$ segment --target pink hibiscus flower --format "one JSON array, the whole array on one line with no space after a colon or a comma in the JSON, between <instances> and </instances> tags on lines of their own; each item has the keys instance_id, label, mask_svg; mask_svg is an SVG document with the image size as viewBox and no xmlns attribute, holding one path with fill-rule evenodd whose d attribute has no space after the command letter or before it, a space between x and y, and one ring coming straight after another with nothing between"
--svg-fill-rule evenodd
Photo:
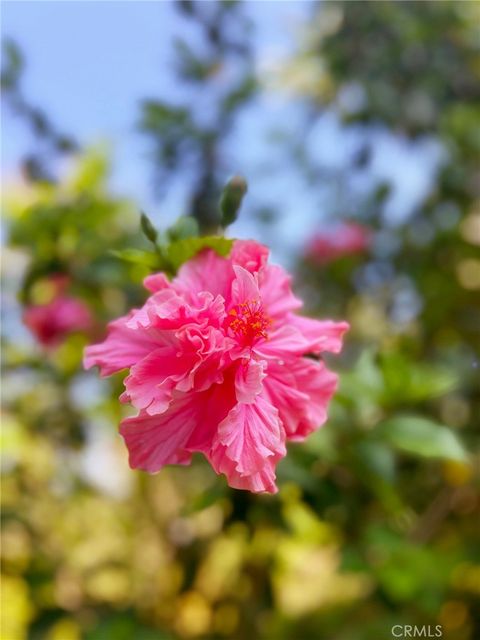
<instances>
[{"instance_id":1,"label":"pink hibiscus flower","mask_svg":"<svg viewBox=\"0 0 480 640\"><path fill-rule=\"evenodd\" d=\"M322 264L326 264L344 256L362 253L366 252L370 248L372 240L372 234L371 230L364 226L354 222L345 222L330 230L318 233L311 239L306 248L306 256L313 261Z\"/></svg>"},{"instance_id":2,"label":"pink hibiscus flower","mask_svg":"<svg viewBox=\"0 0 480 640\"><path fill-rule=\"evenodd\" d=\"M130 467L157 473L166 464L189 464L193 452L202 452L217 473L226 475L230 486L255 492L276 492L275 465L286 453L286 440L300 441L326 421L328 403L337 386L337 376L326 368L324 362L304 356L326 352L339 353L348 323L308 319L294 313L302 304L291 292L289 275L280 267L267 264L268 249L253 241L236 241L228 258L219 257L213 250L206 250L184 264L171 282L161 273L146 278L145 285L152 293L143 307L110 323L106 341L87 348L84 361L86 368L98 365L103 377L129 367L121 401L132 403L139 411L137 416L123 420L119 429L129 450Z\"/></svg>"},{"instance_id":3,"label":"pink hibiscus flower","mask_svg":"<svg viewBox=\"0 0 480 640\"><path fill-rule=\"evenodd\" d=\"M65 295L64 291L68 283L68 277L59 275L55 275L50 278L50 283L53 288L53 298L46 304L27 306L24 310L22 319L25 324L40 343L46 347L53 347L57 345L69 335L75 332L88 330L92 325L92 316L88 307L79 299Z\"/></svg>"}]
</instances>

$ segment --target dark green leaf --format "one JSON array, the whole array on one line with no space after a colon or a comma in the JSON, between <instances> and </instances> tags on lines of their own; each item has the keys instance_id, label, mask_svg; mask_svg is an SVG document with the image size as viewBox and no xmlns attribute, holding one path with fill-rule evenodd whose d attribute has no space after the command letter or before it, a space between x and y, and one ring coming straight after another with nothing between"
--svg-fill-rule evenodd
<instances>
[{"instance_id":1,"label":"dark green leaf","mask_svg":"<svg viewBox=\"0 0 480 640\"><path fill-rule=\"evenodd\" d=\"M401 450L421 457L449 459L463 461L467 458L464 447L454 432L445 426L419 416L406 415L392 418L380 424L377 428L376 433L381 436L384 441Z\"/></svg>"},{"instance_id":2,"label":"dark green leaf","mask_svg":"<svg viewBox=\"0 0 480 640\"><path fill-rule=\"evenodd\" d=\"M356 444L354 451L359 462L361 470L366 472L370 475L376 476L388 482L393 482L395 475L395 461L394 456L391 450L385 443L368 440L363 440Z\"/></svg>"}]
</instances>

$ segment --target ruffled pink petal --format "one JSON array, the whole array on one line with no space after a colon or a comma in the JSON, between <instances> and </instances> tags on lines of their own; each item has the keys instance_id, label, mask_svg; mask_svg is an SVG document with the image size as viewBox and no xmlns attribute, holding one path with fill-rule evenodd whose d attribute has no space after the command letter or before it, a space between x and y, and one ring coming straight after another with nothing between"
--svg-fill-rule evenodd
<instances>
[{"instance_id":1,"label":"ruffled pink petal","mask_svg":"<svg viewBox=\"0 0 480 640\"><path fill-rule=\"evenodd\" d=\"M229 350L232 344L232 340L224 335L221 331L211 326L203 327L191 324L176 333L179 340L179 350L176 357L185 362L185 377L177 385L177 389L184 391L194 388L198 391L202 391L217 383L221 382L223 378L223 370L230 362Z\"/></svg>"},{"instance_id":2,"label":"ruffled pink petal","mask_svg":"<svg viewBox=\"0 0 480 640\"><path fill-rule=\"evenodd\" d=\"M305 406L310 400L308 395L298 384L292 369L292 360L285 364L278 364L273 361L268 368L268 375L264 383L264 392L270 403L278 409L280 418L286 432L287 438L289 438L295 434L303 415Z\"/></svg>"},{"instance_id":3,"label":"ruffled pink petal","mask_svg":"<svg viewBox=\"0 0 480 640\"><path fill-rule=\"evenodd\" d=\"M285 432L278 418L278 410L261 396L257 396L255 402L250 404L239 403L232 408L228 415L220 424L214 440L210 456L212 464L218 473L226 473L230 470L225 463L224 456L234 463L234 469L242 476L249 476L265 470L266 461L276 462L286 454L285 443ZM218 468L216 464L223 460L222 464Z\"/></svg>"},{"instance_id":4,"label":"ruffled pink petal","mask_svg":"<svg viewBox=\"0 0 480 640\"><path fill-rule=\"evenodd\" d=\"M193 432L190 437L187 444L187 450L193 452L201 452L208 457L212 447L213 439L217 431L218 426L227 416L236 403L234 377L234 371L231 367L230 370L225 371L222 383L214 385L204 392L196 394L199 408L197 428Z\"/></svg>"},{"instance_id":5,"label":"ruffled pink petal","mask_svg":"<svg viewBox=\"0 0 480 640\"><path fill-rule=\"evenodd\" d=\"M247 490L256 493L277 493L275 467L276 461L271 458L266 459L262 469L249 475L243 475L237 471L235 462L230 459L226 453L226 447L222 445L218 445L209 457L210 462L215 471L219 474L223 474L227 477L229 486L236 489Z\"/></svg>"},{"instance_id":6,"label":"ruffled pink petal","mask_svg":"<svg viewBox=\"0 0 480 640\"><path fill-rule=\"evenodd\" d=\"M151 415L164 412L168 407L171 401L173 391L180 380L189 373L189 367L193 363L177 357L177 351L171 346L157 348L130 369L130 374L124 381L126 391L121 397L121 401L130 401L137 409L145 409L147 413Z\"/></svg>"},{"instance_id":7,"label":"ruffled pink petal","mask_svg":"<svg viewBox=\"0 0 480 640\"><path fill-rule=\"evenodd\" d=\"M180 294L184 296L189 302L194 303L199 294L208 291L215 297L219 295L225 300L229 299L232 283L234 276L231 260L221 257L217 253L210 249L206 249L190 260L182 265L177 276L172 283L173 288Z\"/></svg>"},{"instance_id":8,"label":"ruffled pink petal","mask_svg":"<svg viewBox=\"0 0 480 640\"><path fill-rule=\"evenodd\" d=\"M202 292L196 297L194 305L189 303L172 289L164 289L150 296L141 309L136 312L129 321L128 326L133 329L141 328L149 330L153 329L159 343L165 341L170 342L172 336L167 332L178 329L191 322L204 325L208 324L215 327L220 327L225 316L225 307L223 299L219 296L214 297L210 292Z\"/></svg>"},{"instance_id":9,"label":"ruffled pink petal","mask_svg":"<svg viewBox=\"0 0 480 640\"><path fill-rule=\"evenodd\" d=\"M189 323L175 333L177 339L175 345L160 347L132 367L129 375L125 381L126 392L122 396L122 401L130 400L135 407L146 410L151 415L165 411L171 401L173 390L185 392L193 390L202 391L223 380L223 368L228 359L228 339L218 330L210 326L204 327Z\"/></svg>"},{"instance_id":10,"label":"ruffled pink petal","mask_svg":"<svg viewBox=\"0 0 480 640\"><path fill-rule=\"evenodd\" d=\"M283 317L288 313L301 307L303 303L291 292L291 278L281 266L271 265L266 265L259 273L259 287L261 295L261 300L267 314L274 319L279 319Z\"/></svg>"},{"instance_id":11,"label":"ruffled pink petal","mask_svg":"<svg viewBox=\"0 0 480 640\"><path fill-rule=\"evenodd\" d=\"M169 288L171 285L168 279L165 274L160 272L156 274L152 274L148 276L144 279L143 283L146 289L153 293Z\"/></svg>"},{"instance_id":12,"label":"ruffled pink petal","mask_svg":"<svg viewBox=\"0 0 480 640\"><path fill-rule=\"evenodd\" d=\"M88 369L96 365L100 367L101 377L108 376L132 365L145 357L159 345L143 331L133 331L127 326L135 311L132 312L108 324L108 337L102 342L85 348L84 367Z\"/></svg>"},{"instance_id":13,"label":"ruffled pink petal","mask_svg":"<svg viewBox=\"0 0 480 640\"><path fill-rule=\"evenodd\" d=\"M316 362L309 360L301 359L294 364L293 371L298 388L305 392L309 397L309 402L303 406L303 413L296 432L288 439L295 440L302 440L325 423L328 417L328 406L338 386L338 378L337 374L329 370L323 362Z\"/></svg>"},{"instance_id":14,"label":"ruffled pink petal","mask_svg":"<svg viewBox=\"0 0 480 640\"><path fill-rule=\"evenodd\" d=\"M237 305L247 302L260 301L260 294L257 282L253 275L243 267L235 265L233 268L235 273L235 278L232 284L232 304Z\"/></svg>"},{"instance_id":15,"label":"ruffled pink petal","mask_svg":"<svg viewBox=\"0 0 480 640\"><path fill-rule=\"evenodd\" d=\"M349 324L346 322L337 322L329 320L319 320L298 316L292 314L289 318L289 322L293 327L297 328L310 344L309 352L316 353L328 352L337 353L341 352L343 341L343 336L349 329Z\"/></svg>"},{"instance_id":16,"label":"ruffled pink petal","mask_svg":"<svg viewBox=\"0 0 480 640\"><path fill-rule=\"evenodd\" d=\"M233 264L240 266L252 273L258 272L267 262L269 254L268 248L252 240L236 240L233 245L230 256Z\"/></svg>"},{"instance_id":17,"label":"ruffled pink petal","mask_svg":"<svg viewBox=\"0 0 480 640\"><path fill-rule=\"evenodd\" d=\"M139 329L143 329L158 328L167 330L179 328L190 317L188 313L189 306L184 299L171 289L163 289L150 296L142 308L134 312L128 322L128 327L134 330Z\"/></svg>"},{"instance_id":18,"label":"ruffled pink petal","mask_svg":"<svg viewBox=\"0 0 480 640\"><path fill-rule=\"evenodd\" d=\"M271 403L277 407L288 439L293 440L302 440L309 434L323 425L327 418L328 404L337 387L337 375L326 368L323 362L316 362L305 358L293 359L282 365L275 362L269 363L268 375L264 382L265 393Z\"/></svg>"},{"instance_id":19,"label":"ruffled pink petal","mask_svg":"<svg viewBox=\"0 0 480 640\"><path fill-rule=\"evenodd\" d=\"M159 415L151 416L143 411L136 417L128 418L121 423L120 432L124 439L129 452L129 462L131 467L155 473L167 464L188 464L192 452L201 452L208 454L212 446L212 440L219 424L227 416L235 401L232 382L230 378L225 384L215 385L207 391L197 393L177 394L167 411Z\"/></svg>"},{"instance_id":20,"label":"ruffled pink petal","mask_svg":"<svg viewBox=\"0 0 480 640\"><path fill-rule=\"evenodd\" d=\"M144 470L154 474L167 464L188 464L191 458L191 453L186 451L185 447L191 434L196 427L198 414L198 406L193 394L184 396L176 400L164 414L152 416L145 412L141 412L138 416L123 420L120 426L120 433L124 439L129 452L129 463L131 468Z\"/></svg>"},{"instance_id":21,"label":"ruffled pink petal","mask_svg":"<svg viewBox=\"0 0 480 640\"><path fill-rule=\"evenodd\" d=\"M261 358L272 359L272 358L283 360L291 356L300 356L312 352L313 342L309 340L297 329L293 326L282 324L268 333L268 339L262 341L254 346L254 350Z\"/></svg>"},{"instance_id":22,"label":"ruffled pink petal","mask_svg":"<svg viewBox=\"0 0 480 640\"><path fill-rule=\"evenodd\" d=\"M235 380L236 395L238 402L245 403L249 403L254 402L256 398L263 388L262 382L266 375L265 371L266 361L258 361L251 359L243 359L238 365Z\"/></svg>"}]
</instances>

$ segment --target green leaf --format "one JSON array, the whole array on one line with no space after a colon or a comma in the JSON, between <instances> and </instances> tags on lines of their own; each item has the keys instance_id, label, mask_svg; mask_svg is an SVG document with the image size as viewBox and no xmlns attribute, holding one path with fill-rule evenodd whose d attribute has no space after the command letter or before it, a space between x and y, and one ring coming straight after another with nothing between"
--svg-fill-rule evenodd
<instances>
[{"instance_id":1,"label":"green leaf","mask_svg":"<svg viewBox=\"0 0 480 640\"><path fill-rule=\"evenodd\" d=\"M233 243L233 239L228 239L222 236L206 236L202 237L195 237L185 238L171 243L166 250L166 256L174 271L175 271L183 264L205 248L212 248L219 256L227 256L231 249Z\"/></svg>"},{"instance_id":2,"label":"green leaf","mask_svg":"<svg viewBox=\"0 0 480 640\"><path fill-rule=\"evenodd\" d=\"M191 237L196 237L199 233L199 226L197 220L191 216L182 216L169 228L167 233L169 238L172 242Z\"/></svg>"},{"instance_id":3,"label":"green leaf","mask_svg":"<svg viewBox=\"0 0 480 640\"><path fill-rule=\"evenodd\" d=\"M387 353L381 355L380 364L385 382L385 397L387 401L392 402L407 401L417 402L427 399L440 396L454 388L458 383L458 377L454 371L426 363L415 363L398 353Z\"/></svg>"},{"instance_id":4,"label":"green leaf","mask_svg":"<svg viewBox=\"0 0 480 640\"><path fill-rule=\"evenodd\" d=\"M419 416L406 415L392 418L382 423L377 427L376 432L386 442L398 449L418 456L430 458L439 458L463 461L467 458L466 451L455 433L445 426Z\"/></svg>"},{"instance_id":5,"label":"green leaf","mask_svg":"<svg viewBox=\"0 0 480 640\"><path fill-rule=\"evenodd\" d=\"M142 265L154 269L161 269L160 260L159 256L150 252L134 249L124 249L120 250L111 250L110 254L122 260L130 263Z\"/></svg>"},{"instance_id":6,"label":"green leaf","mask_svg":"<svg viewBox=\"0 0 480 640\"><path fill-rule=\"evenodd\" d=\"M375 353L372 349L366 348L363 351L351 371L342 374L340 388L336 398L348 406L355 405L359 408L373 406L377 407L384 391L384 380L376 361Z\"/></svg>"},{"instance_id":7,"label":"green leaf","mask_svg":"<svg viewBox=\"0 0 480 640\"><path fill-rule=\"evenodd\" d=\"M387 482L392 483L395 478L395 460L391 449L385 443L371 440L362 440L354 445L354 452L359 464L361 473L380 478Z\"/></svg>"},{"instance_id":8,"label":"green leaf","mask_svg":"<svg viewBox=\"0 0 480 640\"><path fill-rule=\"evenodd\" d=\"M187 507L183 511L183 515L190 515L205 509L216 503L227 495L227 489L226 485L219 482L217 482L214 486L202 492L202 493L191 499Z\"/></svg>"}]
</instances>

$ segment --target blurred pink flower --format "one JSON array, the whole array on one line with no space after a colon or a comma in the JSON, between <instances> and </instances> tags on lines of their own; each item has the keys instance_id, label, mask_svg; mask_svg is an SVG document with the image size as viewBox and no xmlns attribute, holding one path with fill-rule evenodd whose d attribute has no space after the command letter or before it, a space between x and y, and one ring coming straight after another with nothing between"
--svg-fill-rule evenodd
<instances>
[{"instance_id":1,"label":"blurred pink flower","mask_svg":"<svg viewBox=\"0 0 480 640\"><path fill-rule=\"evenodd\" d=\"M146 278L145 285L152 293L143 307L110 323L106 341L86 348L84 364L88 368L98 364L103 377L129 367L121 401L132 403L139 411L137 416L123 420L120 430L128 448L131 467L156 473L166 464L189 464L193 452L203 452L216 472L226 474L230 486L257 492L276 492L275 465L286 453L285 440L302 440L327 420L327 405L337 386L337 377L321 362L305 355L341 351L342 336L348 328L347 322L320 321L299 316L294 313L302 304L291 292L289 275L280 267L267 264L268 249L253 241L235 241L229 258L219 257L213 250L206 250L183 265L172 283L161 273Z\"/></svg>"},{"instance_id":2,"label":"blurred pink flower","mask_svg":"<svg viewBox=\"0 0 480 640\"><path fill-rule=\"evenodd\" d=\"M326 264L344 256L355 254L364 253L370 248L372 240L372 232L369 228L354 222L345 222L330 230L317 233L309 242L306 249L306 257L313 261L322 264Z\"/></svg>"},{"instance_id":3,"label":"blurred pink flower","mask_svg":"<svg viewBox=\"0 0 480 640\"><path fill-rule=\"evenodd\" d=\"M92 325L92 318L90 310L81 300L63 294L69 280L62 276L51 276L50 283L54 289L53 299L46 304L26 306L23 313L23 321L38 341L46 347L52 347L57 345L71 333L88 330Z\"/></svg>"}]
</instances>

